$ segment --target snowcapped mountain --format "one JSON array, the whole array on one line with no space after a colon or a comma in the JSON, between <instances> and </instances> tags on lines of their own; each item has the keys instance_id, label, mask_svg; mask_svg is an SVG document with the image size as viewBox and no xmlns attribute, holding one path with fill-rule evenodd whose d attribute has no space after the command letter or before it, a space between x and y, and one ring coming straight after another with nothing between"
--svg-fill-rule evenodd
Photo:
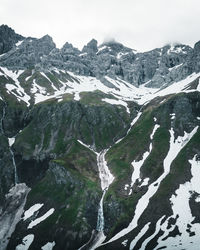
<instances>
[{"instance_id":1,"label":"snowcapped mountain","mask_svg":"<svg viewBox=\"0 0 200 250\"><path fill-rule=\"evenodd\" d=\"M39 39L20 36L7 26L3 24L0 28L0 226L0 249L112 249L199 249L200 217L200 191L199 186L200 170L200 129L200 41L193 48L182 44L170 45L144 53L133 50L113 41L98 45L96 40L92 40L80 51L67 42L61 49L57 49L51 37L47 35Z\"/></svg>"}]
</instances>

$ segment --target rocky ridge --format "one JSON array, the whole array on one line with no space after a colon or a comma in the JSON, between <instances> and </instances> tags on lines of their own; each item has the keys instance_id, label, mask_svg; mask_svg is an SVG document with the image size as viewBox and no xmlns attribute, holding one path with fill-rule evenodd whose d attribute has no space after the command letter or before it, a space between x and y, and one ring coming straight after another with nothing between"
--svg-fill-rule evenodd
<instances>
[{"instance_id":1,"label":"rocky ridge","mask_svg":"<svg viewBox=\"0 0 200 250\"><path fill-rule=\"evenodd\" d=\"M162 48L143 53L139 53L114 41L100 45L93 39L80 51L67 42L61 49L57 49L51 37L47 35L40 39L25 38L19 43L13 43L8 52L1 55L0 61L0 221L7 226L7 221L15 222L8 234L0 230L0 246L10 250L22 247L29 249L87 249L93 247L100 249L150 249L161 248L174 249L178 247L189 249L197 249L200 230L199 198L200 192L198 183L200 150L199 131L200 121L199 42L195 44L194 49L184 45L167 45ZM97 221L102 194L96 153L104 152L106 148L106 153L102 158L102 166L107 165L114 178L103 199L103 212L105 227L98 233ZM100 242L96 247L92 239L94 235L100 235ZM14 179L17 170L18 182ZM183 207L186 214L182 214Z\"/></svg>"},{"instance_id":2,"label":"rocky ridge","mask_svg":"<svg viewBox=\"0 0 200 250\"><path fill-rule=\"evenodd\" d=\"M121 44L115 41L107 42L98 46L97 41L93 39L80 51L71 44L67 43L60 49L56 48L52 38L47 35L39 39L31 38L26 38L18 45L13 45L19 40L24 39L13 32L7 35L12 42L8 47L9 52L0 57L0 65L15 70L23 70L29 68L34 68L44 72L55 69L70 71L80 75L89 76L93 76L104 82L106 75L114 79L118 77L136 86L146 83L149 87L157 87L166 86L176 81L182 80L187 76L194 72L198 73L200 69L198 61L200 52L199 47L199 42L195 44L194 48L181 44L167 45L162 48L155 49L148 52L140 53ZM6 26L2 25L0 31L4 32ZM13 39L14 33L16 37Z\"/></svg>"}]
</instances>

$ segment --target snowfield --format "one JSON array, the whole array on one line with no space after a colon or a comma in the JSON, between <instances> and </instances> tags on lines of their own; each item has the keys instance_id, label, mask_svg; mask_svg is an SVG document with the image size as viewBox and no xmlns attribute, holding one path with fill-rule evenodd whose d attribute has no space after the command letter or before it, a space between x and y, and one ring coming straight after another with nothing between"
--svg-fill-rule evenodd
<instances>
[{"instance_id":1,"label":"snowfield","mask_svg":"<svg viewBox=\"0 0 200 250\"><path fill-rule=\"evenodd\" d=\"M167 87L163 89L150 88L146 87L146 83L137 87L125 81L118 78L114 80L106 75L105 80L111 85L106 84L106 85L99 80L94 77L80 76L74 74L74 73L55 70L57 74L66 73L71 76L73 80L69 80L65 82L59 80L60 84L59 88L53 83L45 73L41 72L40 74L45 80L49 82L49 85L54 93L49 93L45 87L41 86L33 80L31 88L30 93L26 92L24 88L20 84L18 78L23 72L22 70L13 72L4 67L0 67L2 71L1 75L3 75L7 78L9 82L5 86L8 93L14 95L20 101L24 101L28 107L30 104L30 100L33 98L35 104L54 98L58 100L58 102L62 101L62 96L65 94L73 94L75 102L81 100L80 93L83 92L92 92L98 90L106 94L109 94L113 96L113 99L109 98L103 98L102 101L115 105L120 105L126 108L127 113L131 113L130 112L127 101L133 101L141 105L147 104L153 99L158 96L162 97L167 95L174 94L182 92L186 93L196 91L200 91L200 85L199 83L196 89L190 89L190 83L199 78L200 77L200 73L194 73L189 76L183 80L174 83ZM28 81L32 75L24 79ZM11 79L15 82L10 83L9 79Z\"/></svg>"}]
</instances>

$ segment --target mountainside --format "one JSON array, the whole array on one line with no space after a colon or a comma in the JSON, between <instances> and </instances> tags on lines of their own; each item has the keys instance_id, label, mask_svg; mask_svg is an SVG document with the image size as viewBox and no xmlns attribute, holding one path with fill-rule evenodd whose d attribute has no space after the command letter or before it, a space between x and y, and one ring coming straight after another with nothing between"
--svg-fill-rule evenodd
<instances>
[{"instance_id":1,"label":"mountainside","mask_svg":"<svg viewBox=\"0 0 200 250\"><path fill-rule=\"evenodd\" d=\"M165 249L199 249L200 217L200 190L199 186L200 168L200 41L193 48L180 44L166 46L142 53L127 47L113 40L98 46L97 41L93 39L81 51L67 43L59 50L50 36L46 35L39 39L20 36L7 26L3 24L0 28L0 223L0 250L47 249Z\"/></svg>"}]
</instances>

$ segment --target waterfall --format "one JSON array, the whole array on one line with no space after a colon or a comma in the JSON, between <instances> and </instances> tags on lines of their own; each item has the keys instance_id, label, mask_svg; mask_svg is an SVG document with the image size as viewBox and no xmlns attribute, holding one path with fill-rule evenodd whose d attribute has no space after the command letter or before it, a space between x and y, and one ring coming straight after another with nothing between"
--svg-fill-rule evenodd
<instances>
[{"instance_id":1,"label":"waterfall","mask_svg":"<svg viewBox=\"0 0 200 250\"><path fill-rule=\"evenodd\" d=\"M111 173L107 165L105 158L106 152L107 154L108 149L103 150L99 153L98 153L92 149L92 147L87 145L79 140L77 141L87 148L88 148L97 155L97 164L99 173L99 177L101 182L101 188L103 192L101 199L99 203L98 213L97 220L96 233L94 230L93 232L90 240L85 244L81 247L80 246L79 250L88 249L93 250L100 246L103 241L104 241L106 237L104 234L104 218L103 203L104 197L110 185L113 181L114 177Z\"/></svg>"},{"instance_id":2,"label":"waterfall","mask_svg":"<svg viewBox=\"0 0 200 250\"><path fill-rule=\"evenodd\" d=\"M104 218L103 205L103 201L106 191L107 190L104 190L101 200L100 200L98 212L97 225L96 230L99 232L103 232L104 228Z\"/></svg>"},{"instance_id":3,"label":"waterfall","mask_svg":"<svg viewBox=\"0 0 200 250\"><path fill-rule=\"evenodd\" d=\"M98 215L97 222L97 226L96 230L100 232L103 232L104 230L104 221L103 204L103 200L107 190L111 183L113 182L114 178L109 169L107 165L107 163L105 159L105 154L107 153L108 149L102 151L98 154L97 155L97 163L99 172L99 176L101 181L101 187L103 191L103 194L99 204Z\"/></svg>"}]
</instances>

